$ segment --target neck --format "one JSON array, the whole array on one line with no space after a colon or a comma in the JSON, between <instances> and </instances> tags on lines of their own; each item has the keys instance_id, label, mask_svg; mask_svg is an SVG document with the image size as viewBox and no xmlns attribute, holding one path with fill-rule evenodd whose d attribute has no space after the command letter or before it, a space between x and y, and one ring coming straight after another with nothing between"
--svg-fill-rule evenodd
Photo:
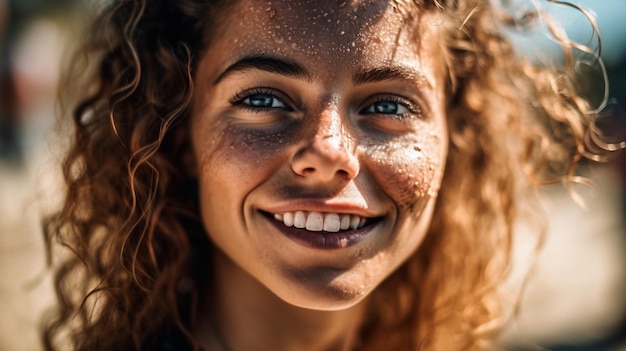
<instances>
[{"instance_id":1,"label":"neck","mask_svg":"<svg viewBox=\"0 0 626 351\"><path fill-rule=\"evenodd\" d=\"M294 306L283 301L254 278L244 271L218 251L214 257L214 286L197 326L196 333L203 349L207 351L274 350L285 350L348 351L354 348L357 332L363 318L364 301L350 308L338 311L322 311L306 309Z\"/></svg>"}]
</instances>

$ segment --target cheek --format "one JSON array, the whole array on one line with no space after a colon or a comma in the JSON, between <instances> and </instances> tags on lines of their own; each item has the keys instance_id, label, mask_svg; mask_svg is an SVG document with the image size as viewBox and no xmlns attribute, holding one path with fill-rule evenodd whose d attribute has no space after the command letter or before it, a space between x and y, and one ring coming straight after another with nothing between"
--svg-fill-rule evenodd
<instances>
[{"instance_id":1,"label":"cheek","mask_svg":"<svg viewBox=\"0 0 626 351\"><path fill-rule=\"evenodd\" d=\"M258 187L269 178L275 170L281 166L285 148L289 143L284 133L276 132L266 132L241 128L231 125L215 123L210 125L196 125L194 131L194 151L198 161L200 196L200 204L204 222L209 233L218 236L222 233L228 232L229 228L238 221L237 217L241 214L248 194Z\"/></svg>"},{"instance_id":2,"label":"cheek","mask_svg":"<svg viewBox=\"0 0 626 351\"><path fill-rule=\"evenodd\" d=\"M279 167L281 156L289 143L286 133L279 132L263 131L226 126L220 133L208 132L202 143L205 147L200 150L195 150L200 159L201 172L211 172L221 178L231 177L223 181L236 181L241 185L252 182L265 174L267 170Z\"/></svg>"},{"instance_id":3,"label":"cheek","mask_svg":"<svg viewBox=\"0 0 626 351\"><path fill-rule=\"evenodd\" d=\"M232 221L235 214L242 214L245 202L249 194L269 179L285 162L286 149L293 137L289 138L287 133L281 132L271 132L239 128L238 126L214 124L210 126L198 126L199 130L195 130L194 146L199 168L200 205L205 224L210 232L220 232L227 229L218 227L226 222Z\"/></svg>"},{"instance_id":4,"label":"cheek","mask_svg":"<svg viewBox=\"0 0 626 351\"><path fill-rule=\"evenodd\" d=\"M369 168L377 182L385 192L397 205L400 213L410 212L419 214L425 206L429 199L436 195L441 179L444 155L443 137L438 134L434 133L410 137L406 137L401 140L395 140L371 153L370 164Z\"/></svg>"},{"instance_id":5,"label":"cheek","mask_svg":"<svg viewBox=\"0 0 626 351\"><path fill-rule=\"evenodd\" d=\"M226 137L224 141L224 155L244 168L253 170L267 165L276 160L278 155L282 154L285 148L288 143L285 134L278 132L269 132L231 128L226 131Z\"/></svg>"}]
</instances>

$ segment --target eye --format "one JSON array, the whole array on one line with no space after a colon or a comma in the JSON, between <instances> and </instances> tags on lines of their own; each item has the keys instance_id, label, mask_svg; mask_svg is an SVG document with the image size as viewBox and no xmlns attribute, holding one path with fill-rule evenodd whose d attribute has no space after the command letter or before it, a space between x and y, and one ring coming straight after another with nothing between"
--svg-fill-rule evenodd
<instances>
[{"instance_id":1,"label":"eye","mask_svg":"<svg viewBox=\"0 0 626 351\"><path fill-rule=\"evenodd\" d=\"M276 109L291 110L284 101L289 99L282 93L273 89L267 88L253 88L241 92L231 99L231 104L254 110L256 111L266 109Z\"/></svg>"},{"instance_id":2,"label":"eye","mask_svg":"<svg viewBox=\"0 0 626 351\"><path fill-rule=\"evenodd\" d=\"M400 103L393 101L377 101L362 110L362 113L369 114L392 114L396 115L401 114L406 114L411 112L409 108Z\"/></svg>"},{"instance_id":3,"label":"eye","mask_svg":"<svg viewBox=\"0 0 626 351\"><path fill-rule=\"evenodd\" d=\"M423 118L421 107L408 98L399 95L391 94L377 94L364 100L358 113L360 117L358 120L359 125L366 130L379 133L396 135L411 131L419 121Z\"/></svg>"},{"instance_id":4,"label":"eye","mask_svg":"<svg viewBox=\"0 0 626 351\"><path fill-rule=\"evenodd\" d=\"M283 102L276 98L270 95L266 94L256 94L248 97L242 100L241 103L246 104L252 107L271 108L286 108L286 106Z\"/></svg>"},{"instance_id":5,"label":"eye","mask_svg":"<svg viewBox=\"0 0 626 351\"><path fill-rule=\"evenodd\" d=\"M421 111L418 106L413 103L409 100L400 96L394 95L382 95L372 98L368 103L359 113L365 115L372 115L400 117L401 118L408 117L412 115L419 115Z\"/></svg>"}]
</instances>

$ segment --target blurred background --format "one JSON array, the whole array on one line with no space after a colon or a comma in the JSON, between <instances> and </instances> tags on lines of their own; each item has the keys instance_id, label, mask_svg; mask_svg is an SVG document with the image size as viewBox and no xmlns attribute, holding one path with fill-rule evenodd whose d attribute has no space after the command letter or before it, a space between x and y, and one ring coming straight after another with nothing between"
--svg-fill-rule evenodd
<instances>
[{"instance_id":1,"label":"blurred background","mask_svg":"<svg viewBox=\"0 0 626 351\"><path fill-rule=\"evenodd\" d=\"M42 313L53 303L50 275L46 269L40 222L41 216L59 203L61 188L58 161L61 150L63 131L56 129L56 89L61 64L80 34L80 23L88 5L82 0L0 0L0 351L39 350L38 330ZM626 351L626 156L623 152L619 158L600 166L585 166L582 171L597 183L595 189L575 187L585 202L585 209L579 206L563 186L546 187L540 193L540 205L548 216L548 233L543 249L534 261L536 240L533 223L520 223L515 250L516 263L507 286L513 292L524 289L515 311L510 311L508 327L500 338L500 348L514 351L539 350L570 351ZM626 122L626 3L622 0L577 0L571 2L583 5L596 18L602 37L602 54L610 83L610 97L616 99L603 112L610 130L619 137ZM564 24L567 35L594 48L597 43L588 24L579 13L563 7L550 6L544 1L515 0L522 14L525 7L542 6ZM554 43L540 29L514 36L521 54L543 61L545 53L558 56ZM581 69L592 101L600 103L604 96L601 71ZM531 275L527 274L529 262L536 261Z\"/></svg>"},{"instance_id":2,"label":"blurred background","mask_svg":"<svg viewBox=\"0 0 626 351\"><path fill-rule=\"evenodd\" d=\"M607 164L584 162L578 172L588 177L595 183L594 188L579 186L572 187L585 205L580 207L563 185L540 188L539 207L547 216L547 233L543 247L534 262L537 242L536 223L521 222L516 237L515 264L507 286L511 292L523 291L500 341L503 349L514 351L547 350L560 351L626 351L626 152L622 152ZM597 22L601 39L601 53L606 69L606 79L600 65L591 65L595 58L582 52L576 52L578 84L582 85L584 96L596 107L606 103L598 121L609 140L626 140L626 26L626 3L622 0L574 0L569 2L584 7ZM540 7L564 26L564 31L571 40L594 49L598 48L598 38L586 17L574 8L540 1L511 0L520 17L526 10ZM511 34L520 54L541 62L561 62L562 54L542 22L519 34ZM610 87L608 97L604 83L607 79ZM529 262L536 263L529 268Z\"/></svg>"},{"instance_id":3,"label":"blurred background","mask_svg":"<svg viewBox=\"0 0 626 351\"><path fill-rule=\"evenodd\" d=\"M46 267L41 228L41 214L48 213L54 202L58 202L61 187L57 155L61 152L58 141L52 137L55 133L55 102L61 62L68 53L69 44L76 42L80 29L78 22L86 4L71 0L0 0L0 351L40 350L38 331L42 313L53 301L50 275Z\"/></svg>"}]
</instances>

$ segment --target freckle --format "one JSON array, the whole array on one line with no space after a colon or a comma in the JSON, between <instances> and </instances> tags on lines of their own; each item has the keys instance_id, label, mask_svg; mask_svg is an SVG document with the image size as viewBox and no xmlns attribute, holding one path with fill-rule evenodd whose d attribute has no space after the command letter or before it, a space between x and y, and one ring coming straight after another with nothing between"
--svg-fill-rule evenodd
<instances>
[{"instance_id":1,"label":"freckle","mask_svg":"<svg viewBox=\"0 0 626 351\"><path fill-rule=\"evenodd\" d=\"M414 150L419 152L421 151L421 147L418 145L414 145L413 148Z\"/></svg>"}]
</instances>

